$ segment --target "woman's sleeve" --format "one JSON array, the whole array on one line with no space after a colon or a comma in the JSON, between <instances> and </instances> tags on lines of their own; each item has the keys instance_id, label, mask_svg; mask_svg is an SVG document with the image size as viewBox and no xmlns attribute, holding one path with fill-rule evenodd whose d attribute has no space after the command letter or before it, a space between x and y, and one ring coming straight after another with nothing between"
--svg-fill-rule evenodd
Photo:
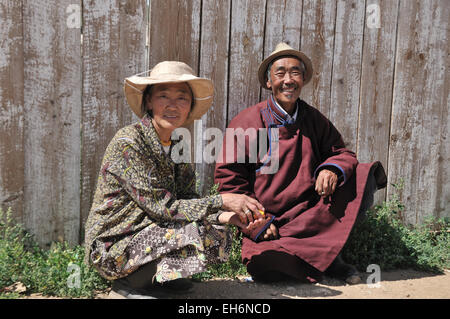
<instances>
[{"instance_id":1,"label":"woman's sleeve","mask_svg":"<svg viewBox=\"0 0 450 319\"><path fill-rule=\"evenodd\" d=\"M177 192L180 199L192 199L200 197L197 191L197 185L196 183L197 179L193 169L192 170L191 164L187 163L182 163L177 165L176 175L177 188ZM222 211L217 212L207 216L206 219L209 223L216 224L220 224L218 218Z\"/></svg>"},{"instance_id":2,"label":"woman's sleeve","mask_svg":"<svg viewBox=\"0 0 450 319\"><path fill-rule=\"evenodd\" d=\"M157 169L153 161L138 151L138 147L128 142L122 142L117 145L110 165L104 170L108 173L115 179L128 194L152 219L168 221L179 220L190 222L196 221L218 212L222 205L222 200L220 195L197 198L179 199L168 190L168 185L164 185L154 177L152 179L152 173ZM185 181L188 183L193 181Z\"/></svg>"}]
</instances>

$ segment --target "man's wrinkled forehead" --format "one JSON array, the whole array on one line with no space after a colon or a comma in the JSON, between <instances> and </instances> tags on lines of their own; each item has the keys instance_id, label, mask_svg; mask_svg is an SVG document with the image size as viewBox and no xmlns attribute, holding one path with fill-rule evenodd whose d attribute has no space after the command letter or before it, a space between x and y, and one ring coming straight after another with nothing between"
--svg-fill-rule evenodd
<instances>
[{"instance_id":1,"label":"man's wrinkled forehead","mask_svg":"<svg viewBox=\"0 0 450 319\"><path fill-rule=\"evenodd\" d=\"M276 58L272 61L271 62L268 67L268 70L270 70L273 64L274 64L280 60L285 59L292 58L298 61L299 63L299 68L302 68L303 64L303 61L296 56L290 55L284 55Z\"/></svg>"},{"instance_id":2,"label":"man's wrinkled forehead","mask_svg":"<svg viewBox=\"0 0 450 319\"><path fill-rule=\"evenodd\" d=\"M278 57L271 61L268 66L265 74L265 78L266 82L267 80L271 81L271 77L270 75L273 64L282 59L292 58L298 61L299 61L299 63L298 67L294 67L294 69L296 69L302 73L302 77L304 78L305 74L305 65L303 61L299 58L296 56L288 55L285 55ZM276 69L285 69L283 68L285 67L281 66Z\"/></svg>"}]
</instances>

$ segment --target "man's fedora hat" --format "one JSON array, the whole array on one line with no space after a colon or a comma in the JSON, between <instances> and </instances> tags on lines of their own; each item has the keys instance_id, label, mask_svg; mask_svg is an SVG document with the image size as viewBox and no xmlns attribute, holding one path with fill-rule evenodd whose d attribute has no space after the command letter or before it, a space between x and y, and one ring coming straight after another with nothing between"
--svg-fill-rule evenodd
<instances>
[{"instance_id":1,"label":"man's fedora hat","mask_svg":"<svg viewBox=\"0 0 450 319\"><path fill-rule=\"evenodd\" d=\"M284 56L293 56L298 58L305 64L304 86L312 79L313 69L311 60L302 52L294 49L285 43L282 42L277 45L275 49L267 58L263 60L259 67L258 72L258 78L260 83L263 88L268 89L266 82L267 82L267 69L271 62L273 62L276 58Z\"/></svg>"},{"instance_id":2,"label":"man's fedora hat","mask_svg":"<svg viewBox=\"0 0 450 319\"><path fill-rule=\"evenodd\" d=\"M137 116L141 119L145 114L142 108L143 91L150 85L165 83L175 83L186 82L190 87L193 93L194 103L188 117L183 126L191 124L194 120L199 119L205 114L212 104L214 91L212 81L208 79L195 76L193 71L186 63L175 61L165 61L159 63L151 70L129 77L124 80L124 90L126 99L130 107ZM148 76L142 76L142 74L151 72Z\"/></svg>"}]
</instances>

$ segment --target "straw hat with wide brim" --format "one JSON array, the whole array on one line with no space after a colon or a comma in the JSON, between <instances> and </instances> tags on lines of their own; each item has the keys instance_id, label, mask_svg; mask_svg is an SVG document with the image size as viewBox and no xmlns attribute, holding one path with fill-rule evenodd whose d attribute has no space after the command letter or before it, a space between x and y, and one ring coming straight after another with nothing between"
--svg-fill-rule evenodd
<instances>
[{"instance_id":1,"label":"straw hat with wide brim","mask_svg":"<svg viewBox=\"0 0 450 319\"><path fill-rule=\"evenodd\" d=\"M258 78L260 83L263 88L268 89L267 84L267 69L270 63L274 61L276 58L284 56L293 56L298 58L303 62L305 66L304 85L305 85L310 81L312 77L313 71L312 63L308 56L307 56L302 52L294 49L287 44L282 42L278 44L273 52L265 59L263 61L260 65L258 71Z\"/></svg>"},{"instance_id":2,"label":"straw hat with wide brim","mask_svg":"<svg viewBox=\"0 0 450 319\"><path fill-rule=\"evenodd\" d=\"M193 71L186 63L175 61L166 61L158 63L151 71L143 72L145 73L150 72L149 76L134 75L125 79L124 84L124 90L126 99L130 107L139 118L142 118L145 114L142 109L142 105L143 93L148 85L167 83L175 83L186 82L190 87L194 96L194 103L188 117L183 126L191 124L194 120L199 119L205 114L212 104L214 91L212 81L208 79L195 76Z\"/></svg>"}]
</instances>

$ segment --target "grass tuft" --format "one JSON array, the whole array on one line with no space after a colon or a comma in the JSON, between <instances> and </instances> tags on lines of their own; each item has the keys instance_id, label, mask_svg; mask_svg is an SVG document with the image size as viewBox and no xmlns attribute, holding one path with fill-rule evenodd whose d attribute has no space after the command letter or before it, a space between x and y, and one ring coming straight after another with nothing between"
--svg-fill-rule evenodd
<instances>
[{"instance_id":1,"label":"grass tuft","mask_svg":"<svg viewBox=\"0 0 450 319\"><path fill-rule=\"evenodd\" d=\"M362 223L355 225L343 250L343 259L354 265L361 271L366 271L366 267L371 264L378 264L382 270L388 270L409 268L436 273L440 273L444 269L450 269L450 218L427 217L421 225L413 226L402 223L402 214L405 206L399 199L398 192L402 187L402 183L392 184L396 190L391 199L386 201L367 212L367 217Z\"/></svg>"},{"instance_id":2,"label":"grass tuft","mask_svg":"<svg viewBox=\"0 0 450 319\"><path fill-rule=\"evenodd\" d=\"M25 285L27 293L40 293L44 295L68 298L92 298L96 292L105 290L109 285L107 281L101 277L95 269L83 263L84 251L82 246L71 247L66 243L53 243L49 250L45 250L40 248L34 238L26 232L22 225L14 222L10 208L5 214L0 208L0 290L19 282ZM0 298L17 298L18 293L4 291L0 294Z\"/></svg>"}]
</instances>

